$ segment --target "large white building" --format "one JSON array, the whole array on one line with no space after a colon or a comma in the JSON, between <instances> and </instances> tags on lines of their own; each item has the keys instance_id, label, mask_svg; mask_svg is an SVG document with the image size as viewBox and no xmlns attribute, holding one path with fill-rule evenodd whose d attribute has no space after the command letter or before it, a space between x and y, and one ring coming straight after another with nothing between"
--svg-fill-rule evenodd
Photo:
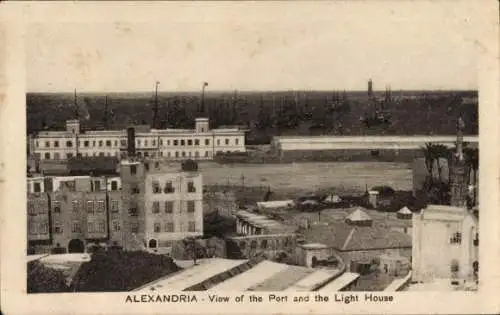
<instances>
[{"instance_id":1,"label":"large white building","mask_svg":"<svg viewBox=\"0 0 500 315\"><path fill-rule=\"evenodd\" d=\"M431 283L437 280L449 280L450 284L462 285L466 283L475 282L479 266L478 249L479 241L478 220L474 213L463 207L436 205L430 205L419 214L413 213L412 272L412 278L413 282Z\"/></svg>"},{"instance_id":2,"label":"large white building","mask_svg":"<svg viewBox=\"0 0 500 315\"><path fill-rule=\"evenodd\" d=\"M217 153L240 152L245 152L245 131L237 128L225 128L209 129L209 118L195 118L195 129L151 129L147 126L135 126L135 146L137 156L178 160L184 160L188 158L199 160L212 159ZM101 130L81 131L79 120L67 120L65 131L41 131L29 140L30 153L43 160L64 160L78 156L88 157L103 156L113 156L121 159L126 155L127 143L127 130Z\"/></svg>"}]
</instances>

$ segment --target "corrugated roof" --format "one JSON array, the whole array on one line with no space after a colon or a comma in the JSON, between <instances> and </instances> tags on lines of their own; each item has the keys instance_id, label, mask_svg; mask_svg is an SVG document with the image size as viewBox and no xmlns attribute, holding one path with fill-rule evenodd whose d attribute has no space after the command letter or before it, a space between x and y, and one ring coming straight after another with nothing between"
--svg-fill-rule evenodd
<instances>
[{"instance_id":1,"label":"corrugated roof","mask_svg":"<svg viewBox=\"0 0 500 315\"><path fill-rule=\"evenodd\" d=\"M337 222L322 226L315 226L302 232L305 239L310 242L318 242L341 251L367 250L374 249L392 248L407 247L411 247L411 237L401 232L392 230L388 227L378 225L372 226L352 226L344 222Z\"/></svg>"}]
</instances>

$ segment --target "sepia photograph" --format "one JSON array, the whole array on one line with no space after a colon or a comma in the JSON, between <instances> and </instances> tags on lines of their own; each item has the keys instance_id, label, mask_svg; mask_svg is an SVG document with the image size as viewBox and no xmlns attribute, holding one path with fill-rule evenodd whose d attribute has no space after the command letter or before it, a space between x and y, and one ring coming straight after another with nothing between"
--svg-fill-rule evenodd
<instances>
[{"instance_id":1,"label":"sepia photograph","mask_svg":"<svg viewBox=\"0 0 500 315\"><path fill-rule=\"evenodd\" d=\"M411 12L395 2L351 2L334 1L300 6L284 3L159 4L158 12L141 19L95 18L91 20L64 18L53 20L38 18L24 24L25 104L24 118L26 199L16 207L27 226L19 248L24 248L26 294L122 293L118 303L231 303L234 299L219 292L243 293L248 302L291 303L332 302L345 304L367 302L394 302L397 292L477 292L483 280L480 276L480 195L480 177L488 176L480 165L480 81L477 43L470 6L421 2ZM102 8L106 13L120 7L119 3ZM437 26L423 30L423 25Z\"/></svg>"}]
</instances>

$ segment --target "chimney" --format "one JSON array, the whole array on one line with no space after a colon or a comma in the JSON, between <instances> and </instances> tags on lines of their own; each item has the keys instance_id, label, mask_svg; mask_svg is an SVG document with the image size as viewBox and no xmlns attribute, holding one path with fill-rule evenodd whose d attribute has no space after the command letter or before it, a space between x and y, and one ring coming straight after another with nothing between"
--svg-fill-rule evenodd
<instances>
[{"instance_id":1,"label":"chimney","mask_svg":"<svg viewBox=\"0 0 500 315\"><path fill-rule=\"evenodd\" d=\"M135 129L134 127L130 127L128 128L127 129L127 149L128 157L134 157L136 156L135 139Z\"/></svg>"},{"instance_id":2,"label":"chimney","mask_svg":"<svg viewBox=\"0 0 500 315\"><path fill-rule=\"evenodd\" d=\"M372 190L370 191L369 192L369 202L374 209L377 209L378 205L378 198L379 192L377 191Z\"/></svg>"}]
</instances>

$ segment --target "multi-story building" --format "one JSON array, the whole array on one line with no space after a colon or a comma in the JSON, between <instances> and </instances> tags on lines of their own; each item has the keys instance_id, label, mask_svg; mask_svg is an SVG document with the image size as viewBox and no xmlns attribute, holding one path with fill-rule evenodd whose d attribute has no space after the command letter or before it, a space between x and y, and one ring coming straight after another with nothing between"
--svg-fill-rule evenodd
<instances>
[{"instance_id":1,"label":"multi-story building","mask_svg":"<svg viewBox=\"0 0 500 315\"><path fill-rule=\"evenodd\" d=\"M194 129L152 129L148 126L135 126L135 144L137 157L161 158L175 160L193 159L197 160L212 159L218 152L245 152L245 131L237 128L225 128L209 129L209 118L196 118ZM128 142L126 130L103 130L81 131L79 120L67 120L65 131L42 131L27 140L31 142L29 146L31 152L40 160L64 160L79 156L88 157L104 156L122 158L126 156Z\"/></svg>"},{"instance_id":2,"label":"multi-story building","mask_svg":"<svg viewBox=\"0 0 500 315\"><path fill-rule=\"evenodd\" d=\"M479 237L478 214L476 210L467 208L467 172L462 150L463 146L463 139L460 121L457 136L457 151L454 157L451 170L451 205L429 205L419 213L413 213L412 269L412 281L422 283L430 283L440 280L449 280L451 285L460 286L474 284L477 280L479 264L478 253Z\"/></svg>"},{"instance_id":3,"label":"multi-story building","mask_svg":"<svg viewBox=\"0 0 500 315\"><path fill-rule=\"evenodd\" d=\"M196 167L190 169L185 163L180 170L175 166L161 163L157 161L151 161L144 163L129 160L121 162L121 168L124 214L124 228L130 232L126 240L125 247L131 249L140 246L142 242L149 251L161 251L170 247L175 242L190 236L196 237L203 235L202 178Z\"/></svg>"}]
</instances>

